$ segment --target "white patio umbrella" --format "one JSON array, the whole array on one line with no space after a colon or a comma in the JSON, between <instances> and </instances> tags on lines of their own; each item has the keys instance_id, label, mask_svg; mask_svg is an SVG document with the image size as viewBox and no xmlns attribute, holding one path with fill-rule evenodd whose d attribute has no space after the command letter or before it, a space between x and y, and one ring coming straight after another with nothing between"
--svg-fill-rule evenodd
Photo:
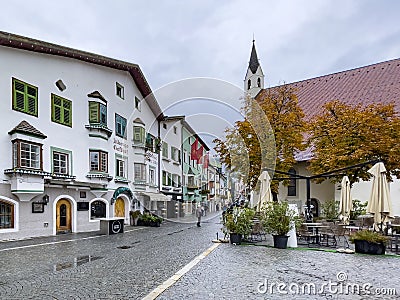
<instances>
[{"instance_id":1,"label":"white patio umbrella","mask_svg":"<svg viewBox=\"0 0 400 300\"><path fill-rule=\"evenodd\" d=\"M260 184L259 198L257 204L257 211L260 211L263 206L266 206L268 202L272 202L272 197L270 185L271 179L267 171L263 171L260 176L259 178Z\"/></svg>"},{"instance_id":2,"label":"white patio umbrella","mask_svg":"<svg viewBox=\"0 0 400 300\"><path fill-rule=\"evenodd\" d=\"M377 230L382 230L383 223L388 221L388 218L392 218L392 206L390 196L389 187L388 183L386 179L386 169L383 163L379 162L372 167L368 172L373 175L372 189L367 207L367 212L374 215L374 225Z\"/></svg>"},{"instance_id":3,"label":"white patio umbrella","mask_svg":"<svg viewBox=\"0 0 400 300\"><path fill-rule=\"evenodd\" d=\"M345 224L349 224L350 214L350 212L352 208L352 203L350 189L350 182L348 176L344 176L341 182L341 192L339 206L339 217L343 222Z\"/></svg>"}]
</instances>

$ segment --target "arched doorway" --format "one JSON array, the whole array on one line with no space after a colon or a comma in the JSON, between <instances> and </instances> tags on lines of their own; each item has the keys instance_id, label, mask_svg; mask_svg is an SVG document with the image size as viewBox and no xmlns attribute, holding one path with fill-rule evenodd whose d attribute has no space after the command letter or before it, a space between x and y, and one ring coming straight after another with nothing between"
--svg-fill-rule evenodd
<instances>
[{"instance_id":1,"label":"arched doorway","mask_svg":"<svg viewBox=\"0 0 400 300\"><path fill-rule=\"evenodd\" d=\"M118 197L115 202L114 207L114 216L116 217L120 217L125 218L125 204L124 200L120 197Z\"/></svg>"},{"instance_id":2,"label":"arched doorway","mask_svg":"<svg viewBox=\"0 0 400 300\"><path fill-rule=\"evenodd\" d=\"M71 223L71 204L68 200L64 199L62 199L57 202L56 209L56 233L66 233L71 232L72 227Z\"/></svg>"}]
</instances>

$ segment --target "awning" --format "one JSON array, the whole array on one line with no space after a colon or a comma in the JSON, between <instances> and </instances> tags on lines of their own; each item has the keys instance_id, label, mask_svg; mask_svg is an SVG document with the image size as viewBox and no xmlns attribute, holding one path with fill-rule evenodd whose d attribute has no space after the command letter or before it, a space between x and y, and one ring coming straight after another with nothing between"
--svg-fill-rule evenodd
<instances>
[{"instance_id":1,"label":"awning","mask_svg":"<svg viewBox=\"0 0 400 300\"><path fill-rule=\"evenodd\" d=\"M125 187L120 187L115 190L111 199L111 204L115 203L114 202L120 194L124 194L128 196L132 201L133 197L133 194L131 190L129 188Z\"/></svg>"},{"instance_id":2,"label":"awning","mask_svg":"<svg viewBox=\"0 0 400 300\"><path fill-rule=\"evenodd\" d=\"M151 201L157 201L162 202L167 201L171 201L170 197L167 196L161 193L143 192L139 193L150 198Z\"/></svg>"}]
</instances>

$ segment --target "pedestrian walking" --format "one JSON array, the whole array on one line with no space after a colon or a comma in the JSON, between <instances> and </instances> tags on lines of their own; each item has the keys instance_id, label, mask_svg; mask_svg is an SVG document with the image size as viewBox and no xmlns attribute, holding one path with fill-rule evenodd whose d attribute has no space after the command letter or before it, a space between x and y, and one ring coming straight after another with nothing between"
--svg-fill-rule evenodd
<instances>
[{"instance_id":1,"label":"pedestrian walking","mask_svg":"<svg viewBox=\"0 0 400 300\"><path fill-rule=\"evenodd\" d=\"M201 218L203 214L204 211L202 206L200 205L198 205L196 210L196 214L198 222L197 223L197 227L201 227L200 222L201 222Z\"/></svg>"}]
</instances>

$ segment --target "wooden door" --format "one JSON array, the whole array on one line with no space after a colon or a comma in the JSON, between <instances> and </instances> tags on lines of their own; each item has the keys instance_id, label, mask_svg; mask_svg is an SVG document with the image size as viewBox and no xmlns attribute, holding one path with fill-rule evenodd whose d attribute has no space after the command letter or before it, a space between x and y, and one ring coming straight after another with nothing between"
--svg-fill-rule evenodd
<instances>
[{"instance_id":1,"label":"wooden door","mask_svg":"<svg viewBox=\"0 0 400 300\"><path fill-rule=\"evenodd\" d=\"M57 218L56 225L56 229L57 233L62 233L71 232L71 205L69 201L65 199L62 199L57 202L56 209L56 220Z\"/></svg>"},{"instance_id":2,"label":"wooden door","mask_svg":"<svg viewBox=\"0 0 400 300\"><path fill-rule=\"evenodd\" d=\"M121 198L117 198L115 202L114 215L116 217L120 217L125 218L125 207L124 200Z\"/></svg>"}]
</instances>

